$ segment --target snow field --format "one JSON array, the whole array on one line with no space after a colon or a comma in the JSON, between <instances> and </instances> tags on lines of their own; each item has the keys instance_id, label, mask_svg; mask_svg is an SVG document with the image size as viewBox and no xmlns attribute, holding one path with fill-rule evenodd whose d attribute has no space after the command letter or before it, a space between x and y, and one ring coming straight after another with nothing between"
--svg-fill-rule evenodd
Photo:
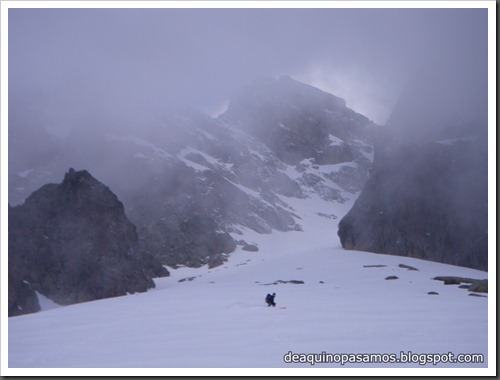
<instances>
[{"instance_id":1,"label":"snow field","mask_svg":"<svg viewBox=\"0 0 500 380\"><path fill-rule=\"evenodd\" d=\"M243 228L243 236L233 236L259 246L259 252L246 252L238 248L224 265L216 268L188 268L170 269L171 277L155 280L156 288L148 292L69 306L53 308L34 314L9 318L9 368L150 368L162 375L176 373L175 368L184 368L183 374L190 374L198 368L233 369L243 368L266 369L265 374L274 374L277 369L286 371L309 370L308 374L320 374L324 370L352 370L371 368L386 370L409 367L414 371L421 366L416 363L407 364L319 363L284 363L286 353L370 354L431 353L479 353L484 355L485 363L427 365L426 368L459 367L462 372L468 368L486 367L488 348L488 298L468 296L469 291L431 279L439 275L487 278L486 272L409 258L343 250L338 241L336 224L351 205L339 203L333 211L332 205L318 199L294 200L292 204L287 197L287 202L296 210L305 231L279 232L263 235ZM276 308L267 307L264 301L265 295L276 291ZM339 219L330 219L318 216L318 212L334 213ZM418 272L400 268L399 263L416 267ZM284 281L297 280L305 284L282 283L273 285L278 280ZM398 280L384 280L388 276L397 276ZM428 295L433 290L440 295Z\"/></svg>"}]
</instances>

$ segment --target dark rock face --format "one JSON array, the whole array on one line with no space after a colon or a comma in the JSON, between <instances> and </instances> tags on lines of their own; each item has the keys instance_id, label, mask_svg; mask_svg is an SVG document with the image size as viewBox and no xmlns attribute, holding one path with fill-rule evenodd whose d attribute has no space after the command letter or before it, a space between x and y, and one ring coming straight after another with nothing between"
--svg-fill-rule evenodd
<instances>
[{"instance_id":1,"label":"dark rock face","mask_svg":"<svg viewBox=\"0 0 500 380\"><path fill-rule=\"evenodd\" d=\"M258 247L252 244L245 244L242 248L242 250L250 252L258 252Z\"/></svg>"},{"instance_id":2,"label":"dark rock face","mask_svg":"<svg viewBox=\"0 0 500 380\"><path fill-rule=\"evenodd\" d=\"M273 152L286 163L295 165L307 157L315 160L317 164L335 164L354 160L353 152L348 144L331 145L330 135L348 141L354 136L360 136L364 134L367 126L371 124L367 118L347 108L344 100L308 85L300 83L285 75L277 80L263 81L244 88L234 93L228 109L223 118L239 122L242 128L266 143Z\"/></svg>"},{"instance_id":3,"label":"dark rock face","mask_svg":"<svg viewBox=\"0 0 500 380\"><path fill-rule=\"evenodd\" d=\"M338 233L344 248L352 250L360 250L418 258L484 270L487 270L487 211L487 163L486 146L480 138L476 140L458 140L452 143L427 143L388 147L378 150L371 175L365 187L351 210L340 222Z\"/></svg>"},{"instance_id":4,"label":"dark rock face","mask_svg":"<svg viewBox=\"0 0 500 380\"><path fill-rule=\"evenodd\" d=\"M19 287L19 277L33 289L62 305L69 304L145 291L155 286L150 276L164 276L169 274L156 260L138 251L138 238L135 226L126 217L122 204L108 188L95 179L86 171L75 171L71 168L61 184L48 184L33 193L24 204L9 209L9 281L17 285L16 290L12 292L13 299L9 299L10 306L23 302L16 298L24 288Z\"/></svg>"}]
</instances>

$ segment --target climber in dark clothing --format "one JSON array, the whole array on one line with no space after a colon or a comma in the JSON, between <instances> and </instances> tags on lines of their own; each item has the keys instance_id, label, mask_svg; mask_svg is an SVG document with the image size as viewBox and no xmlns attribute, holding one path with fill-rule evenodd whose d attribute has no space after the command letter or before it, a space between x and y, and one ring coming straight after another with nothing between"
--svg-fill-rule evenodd
<instances>
[{"instance_id":1,"label":"climber in dark clothing","mask_svg":"<svg viewBox=\"0 0 500 380\"><path fill-rule=\"evenodd\" d=\"M275 304L274 299L276 295L274 292L271 296L271 294L267 294L265 301L268 305L268 306L272 306L274 307L276 306L276 302Z\"/></svg>"}]
</instances>

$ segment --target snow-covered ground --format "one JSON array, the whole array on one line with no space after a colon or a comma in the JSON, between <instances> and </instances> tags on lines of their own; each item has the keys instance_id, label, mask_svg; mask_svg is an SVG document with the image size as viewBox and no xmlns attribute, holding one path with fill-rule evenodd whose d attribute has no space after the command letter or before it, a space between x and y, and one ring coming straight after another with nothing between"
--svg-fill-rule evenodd
<instances>
[{"instance_id":1,"label":"snow-covered ground","mask_svg":"<svg viewBox=\"0 0 500 380\"><path fill-rule=\"evenodd\" d=\"M128 368L120 370L113 369L109 374L140 374L175 375L224 373L241 374L309 374L367 374L388 373L395 368L407 374L422 374L418 370L445 368L447 374L467 374L467 368L477 375L488 365L488 297L469 297L469 291L431 279L440 275L487 278L486 272L408 258L342 250L336 233L338 222L353 202L334 205L317 199L295 200L284 198L296 211L304 231L299 231L262 235L243 229L245 235L236 237L259 247L259 252L236 251L224 265L213 269L169 268L171 277L156 280L156 289L144 293L56 308L45 300L46 309L38 313L8 319L8 374L88 374L84 369L60 372L51 369L29 372L33 368ZM484 363L443 363L422 365L418 363L288 363L284 359L307 360L326 358L334 361L354 359L357 353L360 360L368 360L363 354L380 354L379 359L390 361L400 358L401 351L415 361L449 360L450 352L455 360L459 354L482 354ZM276 308L268 307L264 301L266 294L276 292ZM415 267L418 271L401 268L400 263ZM278 282L291 280L303 281L303 284ZM90 373L105 374L106 370L94 370ZM291 354L321 354L316 357ZM398 276L393 280L385 280L389 276ZM490 358L490 366L494 365L494 358Z\"/></svg>"}]
</instances>

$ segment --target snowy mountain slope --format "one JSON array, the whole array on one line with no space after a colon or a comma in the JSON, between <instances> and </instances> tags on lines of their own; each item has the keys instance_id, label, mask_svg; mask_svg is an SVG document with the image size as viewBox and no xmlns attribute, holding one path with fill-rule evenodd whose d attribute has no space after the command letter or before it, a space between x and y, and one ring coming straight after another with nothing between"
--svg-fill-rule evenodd
<instances>
[{"instance_id":1,"label":"snowy mountain slope","mask_svg":"<svg viewBox=\"0 0 500 380\"><path fill-rule=\"evenodd\" d=\"M414 353L417 360L427 359L420 354L483 354L485 362L472 364L427 364L426 368L449 367L474 368L488 366L488 297L470 297L467 291L454 285L446 286L432 278L439 275L450 275L480 279L488 277L486 272L408 258L342 250L335 231L339 219L323 216L329 212L340 218L348 211L351 202L333 204L318 197L311 199L286 198L300 218L303 231L275 232L271 234L260 234L250 229L242 229L243 239L260 247L258 252L247 252L238 248L223 266L211 269L206 267L169 269L172 277L156 280L156 288L150 292L67 306L9 319L9 368L79 367L84 368L124 367L155 368L154 374L172 374L171 368L345 368L376 367L380 368L423 367L417 363L355 364L284 363L286 353L387 354ZM268 308L264 302L265 294L276 291L277 308ZM304 284L274 283L280 281L298 280ZM418 271L401 268L400 263L415 267ZM393 275L398 276L397 280L384 280ZM439 295L429 295L432 290Z\"/></svg>"}]
</instances>

